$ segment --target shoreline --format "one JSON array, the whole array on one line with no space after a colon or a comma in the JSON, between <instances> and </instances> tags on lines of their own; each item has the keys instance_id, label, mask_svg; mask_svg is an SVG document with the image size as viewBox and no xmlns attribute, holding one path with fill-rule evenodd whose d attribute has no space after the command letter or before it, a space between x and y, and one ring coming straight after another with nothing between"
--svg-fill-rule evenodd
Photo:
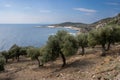
<instances>
[{"instance_id":1,"label":"shoreline","mask_svg":"<svg viewBox=\"0 0 120 80\"><path fill-rule=\"evenodd\" d=\"M80 28L75 27L71 26L46 26L49 28L63 28L72 29L78 31L80 31Z\"/></svg>"},{"instance_id":2,"label":"shoreline","mask_svg":"<svg viewBox=\"0 0 120 80\"><path fill-rule=\"evenodd\" d=\"M82 29L80 28L75 27L71 26L51 26L47 25L49 26L35 26L35 28L62 28L71 29L76 31L76 34L80 34L80 33Z\"/></svg>"}]
</instances>

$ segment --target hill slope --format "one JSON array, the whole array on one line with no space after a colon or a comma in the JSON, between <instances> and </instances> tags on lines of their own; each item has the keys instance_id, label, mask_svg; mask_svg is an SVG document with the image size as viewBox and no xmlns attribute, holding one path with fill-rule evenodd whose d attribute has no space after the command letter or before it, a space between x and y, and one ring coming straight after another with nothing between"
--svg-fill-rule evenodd
<instances>
[{"instance_id":1,"label":"hill slope","mask_svg":"<svg viewBox=\"0 0 120 80\"><path fill-rule=\"evenodd\" d=\"M102 27L108 24L116 24L120 25L120 14L116 15L118 16L112 17L111 17L103 19L100 20L91 24L80 23L66 22L58 24L53 24L53 26L58 27L63 27L70 26L79 28L83 29L87 31L91 31L90 30L98 27Z\"/></svg>"},{"instance_id":2,"label":"hill slope","mask_svg":"<svg viewBox=\"0 0 120 80\"><path fill-rule=\"evenodd\" d=\"M53 25L56 26L62 26L63 27L68 26L79 27L77 28L82 27L86 27L88 25L83 23L79 23L67 22L63 22L65 23L55 24Z\"/></svg>"},{"instance_id":3,"label":"hill slope","mask_svg":"<svg viewBox=\"0 0 120 80\"><path fill-rule=\"evenodd\" d=\"M117 16L103 19L93 23L88 26L95 28L98 27L101 27L107 24L116 24L120 25L120 14L117 15Z\"/></svg>"},{"instance_id":4,"label":"hill slope","mask_svg":"<svg viewBox=\"0 0 120 80\"><path fill-rule=\"evenodd\" d=\"M101 57L99 56L101 49L102 48L97 48L93 50L94 49L88 48L87 49L86 54L85 56L77 55L72 56L67 58L67 66L61 69L60 66L62 64L61 62L61 58L57 59L58 60L54 62L50 62L44 65L44 67L42 67L38 68L37 63L36 61L32 61L28 58L21 57L20 62L16 62L10 61L9 62L5 67L5 71L0 73L0 80L119 80L120 78L120 56L117 55L117 54L119 51L120 46L119 45L117 46L112 46L111 50L106 57Z\"/></svg>"}]
</instances>

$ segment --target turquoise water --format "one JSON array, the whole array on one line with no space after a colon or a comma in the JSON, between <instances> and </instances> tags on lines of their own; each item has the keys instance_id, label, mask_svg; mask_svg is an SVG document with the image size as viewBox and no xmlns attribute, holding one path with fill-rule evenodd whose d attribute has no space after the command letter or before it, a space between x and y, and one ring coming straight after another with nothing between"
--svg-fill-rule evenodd
<instances>
[{"instance_id":1,"label":"turquoise water","mask_svg":"<svg viewBox=\"0 0 120 80\"><path fill-rule=\"evenodd\" d=\"M35 26L44 26L46 25L36 24L0 24L0 50L7 50L14 44L16 44L20 46L31 46L40 47L44 45L45 45L46 42L49 36L55 34L58 30L62 30L63 29L68 31L72 33L76 33L76 31L71 29L59 28L48 28L44 27L38 28Z\"/></svg>"}]
</instances>

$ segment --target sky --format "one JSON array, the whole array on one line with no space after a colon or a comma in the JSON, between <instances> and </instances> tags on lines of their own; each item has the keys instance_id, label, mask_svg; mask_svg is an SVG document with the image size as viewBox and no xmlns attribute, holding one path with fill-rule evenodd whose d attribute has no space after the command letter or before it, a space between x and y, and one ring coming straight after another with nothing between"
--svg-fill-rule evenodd
<instances>
[{"instance_id":1,"label":"sky","mask_svg":"<svg viewBox=\"0 0 120 80\"><path fill-rule=\"evenodd\" d=\"M120 13L120 0L0 0L0 24L18 24L22 23L21 24L25 23L26 24L30 23L41 24L49 24L65 22L76 22L87 23L89 24L97 21L104 18L111 17L112 17Z\"/></svg>"}]
</instances>

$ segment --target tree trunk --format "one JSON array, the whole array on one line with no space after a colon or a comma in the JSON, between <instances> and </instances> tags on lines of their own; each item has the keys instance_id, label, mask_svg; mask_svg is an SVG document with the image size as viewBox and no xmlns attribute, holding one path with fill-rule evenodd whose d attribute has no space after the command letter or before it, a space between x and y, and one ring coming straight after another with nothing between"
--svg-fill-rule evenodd
<instances>
[{"instance_id":1,"label":"tree trunk","mask_svg":"<svg viewBox=\"0 0 120 80\"><path fill-rule=\"evenodd\" d=\"M9 59L5 58L7 64L8 61L8 60Z\"/></svg>"},{"instance_id":2,"label":"tree trunk","mask_svg":"<svg viewBox=\"0 0 120 80\"><path fill-rule=\"evenodd\" d=\"M40 67L40 62L38 58L35 59L38 61L38 67Z\"/></svg>"},{"instance_id":3,"label":"tree trunk","mask_svg":"<svg viewBox=\"0 0 120 80\"><path fill-rule=\"evenodd\" d=\"M19 56L17 56L17 62L19 62Z\"/></svg>"},{"instance_id":4,"label":"tree trunk","mask_svg":"<svg viewBox=\"0 0 120 80\"><path fill-rule=\"evenodd\" d=\"M102 45L102 52L101 56L106 56L106 52L105 45Z\"/></svg>"},{"instance_id":5,"label":"tree trunk","mask_svg":"<svg viewBox=\"0 0 120 80\"><path fill-rule=\"evenodd\" d=\"M63 63L62 67L64 67L66 64L66 59L63 53L61 51L60 53Z\"/></svg>"},{"instance_id":6,"label":"tree trunk","mask_svg":"<svg viewBox=\"0 0 120 80\"><path fill-rule=\"evenodd\" d=\"M107 51L111 48L110 47L111 43L109 42L107 46L106 52Z\"/></svg>"},{"instance_id":7,"label":"tree trunk","mask_svg":"<svg viewBox=\"0 0 120 80\"><path fill-rule=\"evenodd\" d=\"M82 49L82 57L85 53L85 50L83 46Z\"/></svg>"}]
</instances>

